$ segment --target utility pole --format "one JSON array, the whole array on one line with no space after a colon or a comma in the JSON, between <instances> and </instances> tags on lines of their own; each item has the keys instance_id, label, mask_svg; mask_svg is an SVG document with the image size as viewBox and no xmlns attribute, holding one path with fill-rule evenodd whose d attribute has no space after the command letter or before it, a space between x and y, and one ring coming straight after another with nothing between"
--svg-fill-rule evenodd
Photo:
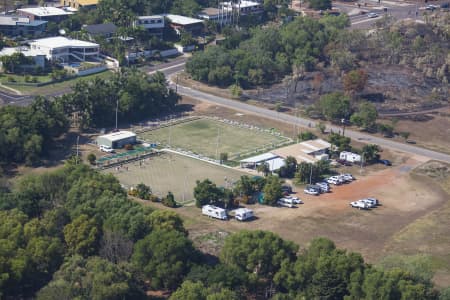
<instances>
[{"instance_id":1,"label":"utility pole","mask_svg":"<svg viewBox=\"0 0 450 300\"><path fill-rule=\"evenodd\" d=\"M310 179L309 183L311 186L312 182L312 171L313 165L311 162L310 173Z\"/></svg>"},{"instance_id":2,"label":"utility pole","mask_svg":"<svg viewBox=\"0 0 450 300\"><path fill-rule=\"evenodd\" d=\"M115 119L115 128L117 131L118 127L118 112L119 98L117 98L116 103Z\"/></svg>"},{"instance_id":3,"label":"utility pole","mask_svg":"<svg viewBox=\"0 0 450 300\"><path fill-rule=\"evenodd\" d=\"M216 159L219 160L220 160L219 153L219 138L220 126L217 131L217 137L216 152Z\"/></svg>"},{"instance_id":4,"label":"utility pole","mask_svg":"<svg viewBox=\"0 0 450 300\"><path fill-rule=\"evenodd\" d=\"M76 157L75 164L78 164L79 150L79 135L77 136L76 151Z\"/></svg>"},{"instance_id":5,"label":"utility pole","mask_svg":"<svg viewBox=\"0 0 450 300\"><path fill-rule=\"evenodd\" d=\"M363 152L362 155L360 167L360 174L362 174L363 170L363 166L364 162L365 152Z\"/></svg>"}]
</instances>

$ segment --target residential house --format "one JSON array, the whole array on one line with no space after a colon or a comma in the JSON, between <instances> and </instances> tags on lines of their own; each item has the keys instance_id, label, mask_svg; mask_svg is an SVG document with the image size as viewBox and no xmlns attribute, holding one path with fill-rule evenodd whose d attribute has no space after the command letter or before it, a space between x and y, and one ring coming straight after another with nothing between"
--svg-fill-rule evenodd
<instances>
[{"instance_id":1,"label":"residential house","mask_svg":"<svg viewBox=\"0 0 450 300\"><path fill-rule=\"evenodd\" d=\"M151 35L153 35L162 38L165 25L164 16L160 15L153 15L151 16L140 16L135 20L134 25L134 26L139 27L137 26L145 28Z\"/></svg>"},{"instance_id":2,"label":"residential house","mask_svg":"<svg viewBox=\"0 0 450 300\"><path fill-rule=\"evenodd\" d=\"M35 65L40 67L43 68L45 67L46 57L45 53L41 51L37 50L31 50L30 48L26 47L5 47L7 48L3 48L0 52L0 57L5 56L10 56L15 53L22 53L24 56L33 58Z\"/></svg>"},{"instance_id":3,"label":"residential house","mask_svg":"<svg viewBox=\"0 0 450 300\"><path fill-rule=\"evenodd\" d=\"M30 42L30 50L39 51L44 54L48 60L60 63L64 63L81 62L90 60L99 61L99 45L95 43L62 37L49 37L51 38L38 39Z\"/></svg>"},{"instance_id":4,"label":"residential house","mask_svg":"<svg viewBox=\"0 0 450 300\"><path fill-rule=\"evenodd\" d=\"M99 0L61 0L61 5L63 6L70 7L74 9L87 8L96 8L99 2Z\"/></svg>"},{"instance_id":5,"label":"residential house","mask_svg":"<svg viewBox=\"0 0 450 300\"><path fill-rule=\"evenodd\" d=\"M163 16L167 18L171 27L175 30L178 35L180 35L184 31L190 33L194 36L200 36L203 31L204 25L204 21L200 19L197 19L178 15L168 14L164 14Z\"/></svg>"},{"instance_id":6,"label":"residential house","mask_svg":"<svg viewBox=\"0 0 450 300\"><path fill-rule=\"evenodd\" d=\"M36 36L41 34L45 31L46 27L47 21L32 21L29 17L25 16L11 15L0 15L0 31L3 35L10 36Z\"/></svg>"},{"instance_id":7,"label":"residential house","mask_svg":"<svg viewBox=\"0 0 450 300\"><path fill-rule=\"evenodd\" d=\"M59 22L69 17L73 12L63 9L55 7L33 7L29 8L25 8L17 9L17 13L21 16L25 16L29 17L30 21L40 20L42 21L46 21Z\"/></svg>"},{"instance_id":8,"label":"residential house","mask_svg":"<svg viewBox=\"0 0 450 300\"><path fill-rule=\"evenodd\" d=\"M112 23L106 23L102 24L84 25L83 24L82 28L88 35L90 40L93 41L98 37L102 37L106 39L110 39L114 36L117 31L117 26Z\"/></svg>"}]
</instances>

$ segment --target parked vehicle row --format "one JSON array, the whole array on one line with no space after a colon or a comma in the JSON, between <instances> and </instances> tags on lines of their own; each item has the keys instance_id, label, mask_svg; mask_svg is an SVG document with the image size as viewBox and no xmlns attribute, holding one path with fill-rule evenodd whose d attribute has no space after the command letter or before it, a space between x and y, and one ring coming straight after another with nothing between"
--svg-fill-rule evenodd
<instances>
[{"instance_id":1,"label":"parked vehicle row","mask_svg":"<svg viewBox=\"0 0 450 300\"><path fill-rule=\"evenodd\" d=\"M214 218L222 220L228 220L228 215L226 210L222 208L216 206L210 205L204 205L202 208L202 214L207 216L211 218ZM253 210L246 208L239 208L235 210L234 211L234 216L236 220L240 221L244 221L249 220L254 218L254 215Z\"/></svg>"},{"instance_id":2,"label":"parked vehicle row","mask_svg":"<svg viewBox=\"0 0 450 300\"><path fill-rule=\"evenodd\" d=\"M366 209L365 210L377 207L379 204L379 203L378 199L374 198L366 198L356 201L350 202L350 206L354 208L362 209Z\"/></svg>"},{"instance_id":3,"label":"parked vehicle row","mask_svg":"<svg viewBox=\"0 0 450 300\"><path fill-rule=\"evenodd\" d=\"M353 174L345 173L347 174L343 174L332 176L326 179L326 182L330 183L328 184L340 185L346 183L352 182L355 178L351 175Z\"/></svg>"},{"instance_id":4,"label":"parked vehicle row","mask_svg":"<svg viewBox=\"0 0 450 300\"><path fill-rule=\"evenodd\" d=\"M277 202L278 205L291 208L294 208L296 204L303 204L303 201L297 197L293 196L286 196L284 197L279 199Z\"/></svg>"}]
</instances>

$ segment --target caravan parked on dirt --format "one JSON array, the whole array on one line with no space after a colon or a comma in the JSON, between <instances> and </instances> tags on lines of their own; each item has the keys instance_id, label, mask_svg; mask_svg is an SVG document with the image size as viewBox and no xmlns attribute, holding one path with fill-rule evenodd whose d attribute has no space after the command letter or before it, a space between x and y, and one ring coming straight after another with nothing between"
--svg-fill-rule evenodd
<instances>
[{"instance_id":1,"label":"caravan parked on dirt","mask_svg":"<svg viewBox=\"0 0 450 300\"><path fill-rule=\"evenodd\" d=\"M367 198L359 200L362 201L368 204L370 208L373 208L379 205L379 201L375 198Z\"/></svg>"},{"instance_id":2,"label":"caravan parked on dirt","mask_svg":"<svg viewBox=\"0 0 450 300\"><path fill-rule=\"evenodd\" d=\"M227 214L225 209L221 208L211 205L206 205L202 207L202 214L208 216L212 218L218 218L216 219L226 220L228 219Z\"/></svg>"},{"instance_id":3,"label":"caravan parked on dirt","mask_svg":"<svg viewBox=\"0 0 450 300\"><path fill-rule=\"evenodd\" d=\"M248 220L254 218L254 214L252 210L247 208L239 208L234 211L235 213L235 218L240 221L243 221Z\"/></svg>"},{"instance_id":4,"label":"caravan parked on dirt","mask_svg":"<svg viewBox=\"0 0 450 300\"><path fill-rule=\"evenodd\" d=\"M352 202L351 201L350 206L352 206L353 208L357 208L361 210L362 209L368 209L370 208L369 204L361 200L356 201Z\"/></svg>"}]
</instances>

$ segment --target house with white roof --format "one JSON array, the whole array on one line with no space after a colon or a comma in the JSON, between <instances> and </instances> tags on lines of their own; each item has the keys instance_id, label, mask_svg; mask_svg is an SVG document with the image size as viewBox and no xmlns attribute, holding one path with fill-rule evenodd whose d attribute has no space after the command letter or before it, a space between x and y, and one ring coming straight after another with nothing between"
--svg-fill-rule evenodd
<instances>
[{"instance_id":1,"label":"house with white roof","mask_svg":"<svg viewBox=\"0 0 450 300\"><path fill-rule=\"evenodd\" d=\"M0 33L7 36L27 36L29 35L34 36L42 34L46 30L47 21L42 21L38 20L32 21L28 16L8 15L0 15Z\"/></svg>"},{"instance_id":2,"label":"house with white roof","mask_svg":"<svg viewBox=\"0 0 450 300\"><path fill-rule=\"evenodd\" d=\"M24 56L33 58L35 65L44 68L45 66L46 57L44 53L40 51L32 50L27 47L7 47L3 48L0 52L0 57L5 56L10 56L16 53L22 53Z\"/></svg>"},{"instance_id":3,"label":"house with white roof","mask_svg":"<svg viewBox=\"0 0 450 300\"><path fill-rule=\"evenodd\" d=\"M242 0L243 1L236 1L238 2L233 1L223 2L221 4L226 11L232 11L242 16L247 15L256 14L260 14L264 11L263 8L263 4L258 2Z\"/></svg>"},{"instance_id":4,"label":"house with white roof","mask_svg":"<svg viewBox=\"0 0 450 300\"><path fill-rule=\"evenodd\" d=\"M182 31L190 32L193 36L197 36L201 34L203 30L204 26L204 21L200 19L197 19L179 15L169 14L164 14L163 16L167 18L169 22L171 27L176 31L176 33L180 35Z\"/></svg>"},{"instance_id":5,"label":"house with white roof","mask_svg":"<svg viewBox=\"0 0 450 300\"><path fill-rule=\"evenodd\" d=\"M48 60L60 63L82 62L90 60L99 61L99 44L58 36L59 37L54 37L39 39L30 42L30 49L44 54Z\"/></svg>"},{"instance_id":6,"label":"house with white roof","mask_svg":"<svg viewBox=\"0 0 450 300\"><path fill-rule=\"evenodd\" d=\"M34 7L17 9L17 13L21 16L27 16L32 21L38 20L45 21L59 22L69 17L73 12L63 9L55 7L49 7Z\"/></svg>"}]
</instances>

